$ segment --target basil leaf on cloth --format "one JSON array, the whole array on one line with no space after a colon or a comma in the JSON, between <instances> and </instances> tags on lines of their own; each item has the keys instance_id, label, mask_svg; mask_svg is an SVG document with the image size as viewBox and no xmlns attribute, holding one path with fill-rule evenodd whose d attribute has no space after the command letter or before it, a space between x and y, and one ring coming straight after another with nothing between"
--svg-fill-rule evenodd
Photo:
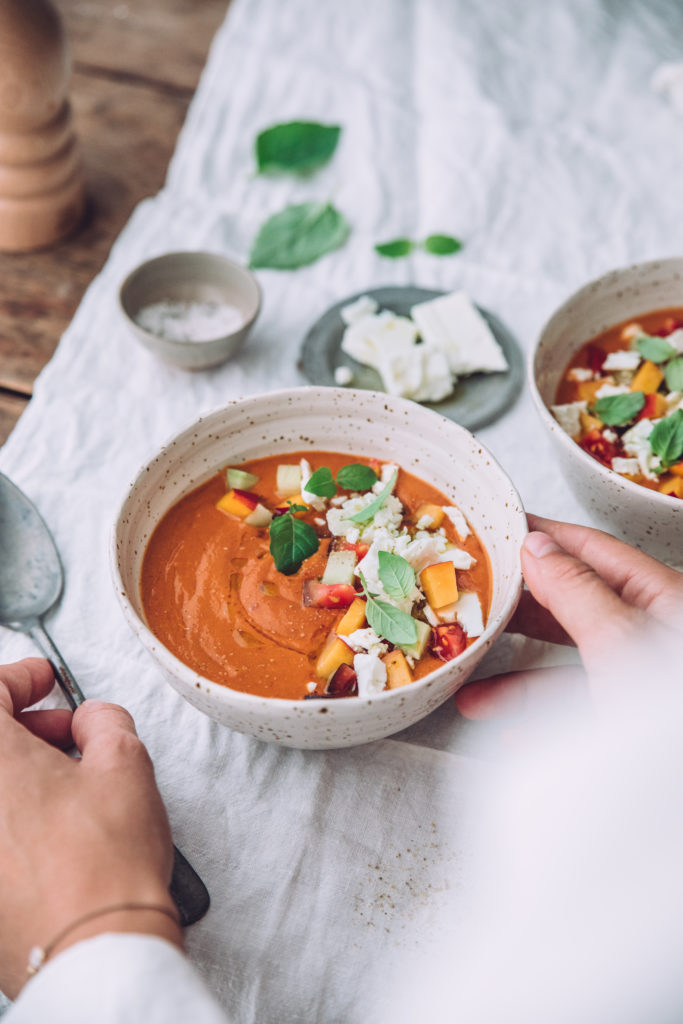
<instances>
[{"instance_id":1,"label":"basil leaf on cloth","mask_svg":"<svg viewBox=\"0 0 683 1024\"><path fill-rule=\"evenodd\" d=\"M432 255L444 256L454 254L462 249L463 243L455 237L442 234L434 234L427 237L423 244L424 249Z\"/></svg>"},{"instance_id":2,"label":"basil leaf on cloth","mask_svg":"<svg viewBox=\"0 0 683 1024\"><path fill-rule=\"evenodd\" d=\"M413 568L403 557L380 549L378 553L378 576L386 593L392 600L400 600L410 595L415 585L415 574Z\"/></svg>"},{"instance_id":3,"label":"basil leaf on cloth","mask_svg":"<svg viewBox=\"0 0 683 1024\"><path fill-rule=\"evenodd\" d=\"M366 607L366 617L369 624L376 634L394 644L404 644L409 645L417 642L417 628L415 620L408 614L388 603L368 597Z\"/></svg>"},{"instance_id":4,"label":"basil leaf on cloth","mask_svg":"<svg viewBox=\"0 0 683 1024\"><path fill-rule=\"evenodd\" d=\"M351 521L363 524L370 521L384 504L391 493L395 484L397 477L397 471L394 471L391 478L383 489L371 503L356 513L348 517Z\"/></svg>"},{"instance_id":5,"label":"basil leaf on cloth","mask_svg":"<svg viewBox=\"0 0 683 1024\"><path fill-rule=\"evenodd\" d=\"M288 512L273 519L269 528L269 534L270 540L269 549L275 563L276 569L286 575L291 575L299 569L303 561L317 551L319 546L319 539L317 533L311 525L294 517L294 515Z\"/></svg>"},{"instance_id":6,"label":"basil leaf on cloth","mask_svg":"<svg viewBox=\"0 0 683 1024\"><path fill-rule=\"evenodd\" d=\"M262 226L255 240L250 257L251 268L293 269L313 263L322 256L342 246L347 240L350 228L346 218L329 203L309 202L290 206L270 217Z\"/></svg>"},{"instance_id":7,"label":"basil leaf on cloth","mask_svg":"<svg viewBox=\"0 0 683 1024\"><path fill-rule=\"evenodd\" d=\"M621 426L630 423L645 406L645 395L640 390L623 394L607 396L596 400L593 407L596 416L605 424L609 426Z\"/></svg>"},{"instance_id":8,"label":"basil leaf on cloth","mask_svg":"<svg viewBox=\"0 0 683 1024\"><path fill-rule=\"evenodd\" d=\"M329 498L335 496L337 489L331 471L328 467L321 467L312 474L305 486L305 491L321 497Z\"/></svg>"},{"instance_id":9,"label":"basil leaf on cloth","mask_svg":"<svg viewBox=\"0 0 683 1024\"><path fill-rule=\"evenodd\" d=\"M308 174L316 170L328 162L336 149L342 128L336 125L325 125L317 122L293 121L275 125L262 131L256 138L256 156L259 173L278 172L291 172L297 174Z\"/></svg>"},{"instance_id":10,"label":"basil leaf on cloth","mask_svg":"<svg viewBox=\"0 0 683 1024\"><path fill-rule=\"evenodd\" d=\"M376 252L380 255L390 258L402 258L408 256L415 249L415 243L411 240L406 238L402 238L383 243L379 243L374 246Z\"/></svg>"},{"instance_id":11,"label":"basil leaf on cloth","mask_svg":"<svg viewBox=\"0 0 683 1024\"><path fill-rule=\"evenodd\" d=\"M376 472L370 467L359 463L355 463L341 467L337 474L337 484L344 489L361 492L368 490L377 482L378 478Z\"/></svg>"},{"instance_id":12,"label":"basil leaf on cloth","mask_svg":"<svg viewBox=\"0 0 683 1024\"><path fill-rule=\"evenodd\" d=\"M683 410L679 410L659 421L654 427L649 437L650 446L653 452L660 457L664 466L672 465L683 459Z\"/></svg>"},{"instance_id":13,"label":"basil leaf on cloth","mask_svg":"<svg viewBox=\"0 0 683 1024\"><path fill-rule=\"evenodd\" d=\"M664 372L666 384L670 391L679 391L683 390L683 357L677 357L667 364Z\"/></svg>"},{"instance_id":14,"label":"basil leaf on cloth","mask_svg":"<svg viewBox=\"0 0 683 1024\"><path fill-rule=\"evenodd\" d=\"M676 351L672 345L665 338L657 336L641 335L636 340L636 347L640 355L645 359L655 363L659 363L664 362L672 357Z\"/></svg>"}]
</instances>

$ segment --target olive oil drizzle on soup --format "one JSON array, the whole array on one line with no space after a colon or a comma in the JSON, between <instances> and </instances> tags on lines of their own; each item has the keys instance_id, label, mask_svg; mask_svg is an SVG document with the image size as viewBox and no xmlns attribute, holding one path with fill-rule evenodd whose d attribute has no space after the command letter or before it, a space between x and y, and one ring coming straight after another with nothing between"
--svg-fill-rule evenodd
<instances>
[{"instance_id":1,"label":"olive oil drizzle on soup","mask_svg":"<svg viewBox=\"0 0 683 1024\"><path fill-rule=\"evenodd\" d=\"M226 495L225 475L222 471L177 502L165 515L153 533L144 556L141 577L141 597L150 631L180 660L206 678L238 690L262 696L296 699L325 695L328 681L318 675L319 658L344 613L344 608L304 605L305 582L322 578L333 541L325 521L325 512L310 507L298 516L313 527L319 535L319 548L290 576L278 571L269 550L269 529L252 526L216 507ZM328 466L335 477L341 467L354 463L373 465L367 458L327 452L299 452L242 463L238 468L259 478L252 488L266 507L272 510L284 504L276 489L277 465L308 459L313 470ZM447 516L440 525L449 545L455 545L474 559L470 569L457 569L457 588L479 596L484 622L489 611L491 587L488 556L474 533L462 539ZM400 469L394 492L403 505L406 523L422 505L452 506L438 489ZM411 668L411 677L416 680L444 664L445 657L434 653L434 635L422 655ZM462 646L468 646L475 638L466 636ZM353 585L361 591L357 576Z\"/></svg>"}]
</instances>

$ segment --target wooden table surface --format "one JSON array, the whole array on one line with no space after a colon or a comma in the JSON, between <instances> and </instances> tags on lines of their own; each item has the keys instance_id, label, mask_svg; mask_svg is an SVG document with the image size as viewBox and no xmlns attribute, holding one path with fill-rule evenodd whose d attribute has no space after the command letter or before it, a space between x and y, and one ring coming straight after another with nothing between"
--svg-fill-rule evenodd
<instances>
[{"instance_id":1,"label":"wooden table surface","mask_svg":"<svg viewBox=\"0 0 683 1024\"><path fill-rule=\"evenodd\" d=\"M70 95L83 155L89 200L88 216L76 234L52 249L21 255L0 254L0 440L2 444L29 401L36 376L51 357L86 288L104 264L111 247L138 202L161 189L178 134L202 70L213 35L225 16L228 0L136 0L127 4L109 0L54 0L63 16L71 45L73 68Z\"/></svg>"}]
</instances>

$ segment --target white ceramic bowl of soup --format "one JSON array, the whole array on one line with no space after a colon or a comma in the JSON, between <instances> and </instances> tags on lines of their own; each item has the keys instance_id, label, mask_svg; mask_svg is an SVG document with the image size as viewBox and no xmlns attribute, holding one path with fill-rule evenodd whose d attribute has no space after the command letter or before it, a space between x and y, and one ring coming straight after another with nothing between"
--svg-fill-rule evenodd
<instances>
[{"instance_id":1,"label":"white ceramic bowl of soup","mask_svg":"<svg viewBox=\"0 0 683 1024\"><path fill-rule=\"evenodd\" d=\"M522 504L514 486L489 452L465 429L416 403L374 392L329 388L305 387L259 395L239 400L201 419L170 441L140 472L129 489L115 525L111 555L114 584L129 625L175 689L196 708L222 724L257 738L293 747L318 749L353 746L388 736L423 718L457 691L501 633L514 611L521 591L520 547L527 528ZM232 689L201 676L173 655L148 629L143 611L140 582L143 557L150 536L166 512L181 498L224 467L271 455L317 450L339 452L390 461L432 485L460 507L490 558L491 602L484 633L459 656L427 676L397 690L389 690L369 698L296 700L262 697Z\"/></svg>"},{"instance_id":2,"label":"white ceramic bowl of soup","mask_svg":"<svg viewBox=\"0 0 683 1024\"><path fill-rule=\"evenodd\" d=\"M683 501L643 486L607 468L586 452L563 430L550 411L560 382L569 362L584 344L615 325L654 311L675 307L683 308L683 259L675 258L639 264L613 271L586 285L569 297L547 322L529 361L529 377L532 394L541 419L550 437L559 466L577 498L606 531L673 565L683 565Z\"/></svg>"}]
</instances>

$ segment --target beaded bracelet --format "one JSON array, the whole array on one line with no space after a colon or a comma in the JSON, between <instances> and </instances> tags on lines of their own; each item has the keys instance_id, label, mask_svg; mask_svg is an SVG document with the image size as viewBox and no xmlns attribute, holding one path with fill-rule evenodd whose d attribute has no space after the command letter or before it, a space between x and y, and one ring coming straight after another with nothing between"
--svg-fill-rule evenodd
<instances>
[{"instance_id":1,"label":"beaded bracelet","mask_svg":"<svg viewBox=\"0 0 683 1024\"><path fill-rule=\"evenodd\" d=\"M83 915L72 922L63 929L45 946L35 946L30 950L26 969L26 973L30 977L36 974L44 964L54 950L67 935L82 925L100 916L118 912L136 910L155 911L164 914L170 918L180 927L180 922L178 912L165 905L131 902L127 902L109 906Z\"/></svg>"}]
</instances>

